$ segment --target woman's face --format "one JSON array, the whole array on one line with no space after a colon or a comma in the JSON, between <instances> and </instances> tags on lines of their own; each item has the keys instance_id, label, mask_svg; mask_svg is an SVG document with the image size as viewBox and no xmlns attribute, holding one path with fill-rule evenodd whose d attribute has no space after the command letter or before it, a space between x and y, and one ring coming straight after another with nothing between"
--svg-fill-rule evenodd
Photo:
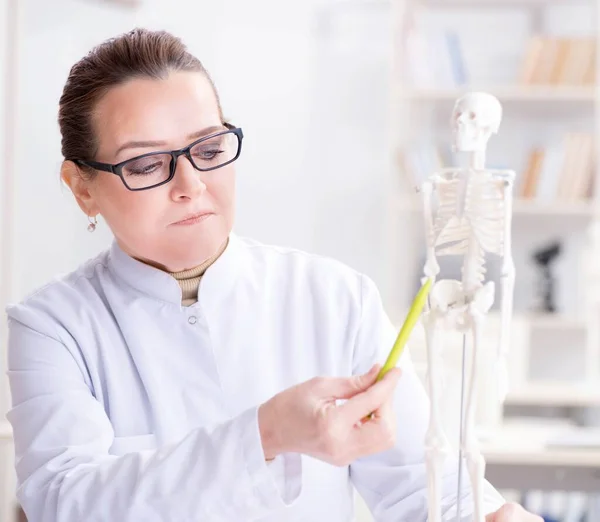
<instances>
[{"instance_id":1,"label":"woman's face","mask_svg":"<svg viewBox=\"0 0 600 522\"><path fill-rule=\"evenodd\" d=\"M119 177L107 172L99 172L90 182L63 172L63 177L72 188L82 209L89 215L100 213L108 224L121 247L132 256L170 271L178 271L196 266L215 253L227 238L232 228L234 219L235 163L207 172L201 172L195 169L185 156L179 156L175 176L169 183L143 191L129 191ZM138 78L111 89L97 105L93 121L100 145L95 161L115 164L145 153L183 148L203 136L224 130L216 97L210 83L202 73L177 72L162 80ZM203 214L201 219L182 221L190 216Z\"/></svg>"}]
</instances>

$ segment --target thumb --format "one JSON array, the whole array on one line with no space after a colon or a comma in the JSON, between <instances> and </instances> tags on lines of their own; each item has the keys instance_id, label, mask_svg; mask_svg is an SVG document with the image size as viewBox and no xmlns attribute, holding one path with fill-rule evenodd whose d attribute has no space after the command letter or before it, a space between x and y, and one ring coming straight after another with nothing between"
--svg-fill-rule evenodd
<instances>
[{"instance_id":1,"label":"thumb","mask_svg":"<svg viewBox=\"0 0 600 522\"><path fill-rule=\"evenodd\" d=\"M486 518L486 522L512 522L518 518L519 511L523 509L519 505L512 503L506 503L495 512L487 515Z\"/></svg>"},{"instance_id":2,"label":"thumb","mask_svg":"<svg viewBox=\"0 0 600 522\"><path fill-rule=\"evenodd\" d=\"M340 411L355 423L380 408L393 394L401 372L399 368L394 367L387 372L383 378L367 390L357 395L340 407Z\"/></svg>"},{"instance_id":3,"label":"thumb","mask_svg":"<svg viewBox=\"0 0 600 522\"><path fill-rule=\"evenodd\" d=\"M332 397L338 399L348 399L365 390L375 383L375 382L380 369L380 364L375 364L367 373L346 377L332 378L327 380L325 384L327 388L325 391Z\"/></svg>"}]
</instances>

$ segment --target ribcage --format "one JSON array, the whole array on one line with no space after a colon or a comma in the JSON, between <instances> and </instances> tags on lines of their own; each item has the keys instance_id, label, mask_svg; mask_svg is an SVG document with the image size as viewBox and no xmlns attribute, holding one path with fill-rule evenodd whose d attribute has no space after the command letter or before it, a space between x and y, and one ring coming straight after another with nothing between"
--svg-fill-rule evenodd
<instances>
[{"instance_id":1,"label":"ribcage","mask_svg":"<svg viewBox=\"0 0 600 522\"><path fill-rule=\"evenodd\" d=\"M499 183L486 173L474 172L469 177L466 184L459 179L440 180L436 183L437 203L437 209L434 221L434 242L437 256L466 255L471 239L476 241L484 252L502 254L503 246L504 222L504 208L503 193Z\"/></svg>"}]
</instances>

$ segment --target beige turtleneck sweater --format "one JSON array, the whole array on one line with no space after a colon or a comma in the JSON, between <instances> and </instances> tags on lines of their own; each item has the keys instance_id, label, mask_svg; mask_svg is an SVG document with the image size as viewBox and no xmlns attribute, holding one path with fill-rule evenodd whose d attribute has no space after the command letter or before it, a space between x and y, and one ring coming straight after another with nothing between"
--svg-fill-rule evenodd
<instances>
[{"instance_id":1,"label":"beige turtleneck sweater","mask_svg":"<svg viewBox=\"0 0 600 522\"><path fill-rule=\"evenodd\" d=\"M182 306L188 306L194 304L197 300L198 289L203 275L209 266L213 264L216 260L224 251L228 244L228 238L223 245L219 249L216 253L201 264L194 268L178 272L167 272L178 281L182 291Z\"/></svg>"}]
</instances>

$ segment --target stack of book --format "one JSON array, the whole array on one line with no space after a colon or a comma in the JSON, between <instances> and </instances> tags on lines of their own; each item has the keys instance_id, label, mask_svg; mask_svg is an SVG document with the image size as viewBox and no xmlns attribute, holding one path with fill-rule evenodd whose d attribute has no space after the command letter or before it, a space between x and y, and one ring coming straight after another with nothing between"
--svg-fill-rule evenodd
<instances>
[{"instance_id":1,"label":"stack of book","mask_svg":"<svg viewBox=\"0 0 600 522\"><path fill-rule=\"evenodd\" d=\"M424 89L444 87L460 87L468 84L469 77L458 32L449 29L441 32L428 33L423 31L412 30L407 35L405 51L408 68L408 79L411 87Z\"/></svg>"},{"instance_id":2,"label":"stack of book","mask_svg":"<svg viewBox=\"0 0 600 522\"><path fill-rule=\"evenodd\" d=\"M534 147L530 152L524 169L520 177L516 195L520 198L545 202L559 201L566 202L580 201L591 198L593 187L594 153L593 137L590 133L573 132L565 135L562 143L553 146L541 147Z\"/></svg>"},{"instance_id":3,"label":"stack of book","mask_svg":"<svg viewBox=\"0 0 600 522\"><path fill-rule=\"evenodd\" d=\"M535 35L530 38L521 68L519 82L524 85L551 85L586 86L593 85L595 81L596 40L592 37L555 37L543 35Z\"/></svg>"},{"instance_id":4,"label":"stack of book","mask_svg":"<svg viewBox=\"0 0 600 522\"><path fill-rule=\"evenodd\" d=\"M534 200L541 203L585 201L591 198L594 190L594 174L595 164L593 134L584 132L570 132L565 135L562 141L554 145L538 146L531 149L527 157L524 168L518 173L515 183L514 198L526 200ZM450 148L433 142L425 142L412 145L398 154L398 163L406 188L411 192L422 184L428 176L441 169L457 165ZM489 168L502 168L503 166L490 165Z\"/></svg>"}]
</instances>

